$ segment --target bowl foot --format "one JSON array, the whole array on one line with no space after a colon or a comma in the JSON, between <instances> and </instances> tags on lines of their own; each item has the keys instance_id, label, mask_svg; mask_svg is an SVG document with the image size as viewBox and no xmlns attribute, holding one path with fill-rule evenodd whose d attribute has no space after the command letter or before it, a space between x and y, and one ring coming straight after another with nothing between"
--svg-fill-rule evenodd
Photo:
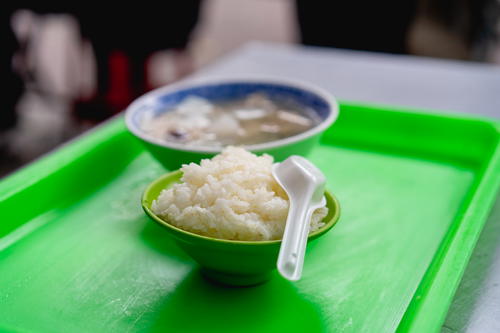
<instances>
[{"instance_id":1,"label":"bowl foot","mask_svg":"<svg viewBox=\"0 0 500 333\"><path fill-rule=\"evenodd\" d=\"M258 274L244 275L234 274L202 268L201 273L205 278L212 282L225 285L233 286L246 287L258 285L268 281L271 277L271 272L269 272Z\"/></svg>"}]
</instances>

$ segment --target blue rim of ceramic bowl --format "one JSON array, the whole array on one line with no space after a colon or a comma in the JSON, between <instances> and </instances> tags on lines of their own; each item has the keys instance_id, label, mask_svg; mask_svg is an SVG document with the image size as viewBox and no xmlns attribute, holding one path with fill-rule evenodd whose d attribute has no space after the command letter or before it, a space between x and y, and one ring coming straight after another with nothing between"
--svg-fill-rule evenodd
<instances>
[{"instance_id":1,"label":"blue rim of ceramic bowl","mask_svg":"<svg viewBox=\"0 0 500 333\"><path fill-rule=\"evenodd\" d=\"M148 135L143 131L139 127L133 119L137 112L144 112L145 109L155 108L162 97L174 94L187 89L222 85L241 84L239 85L250 84L274 85L285 88L289 87L293 89L308 92L321 100L328 106L329 112L326 117L319 124L312 128L299 134L282 139L274 141L251 145L244 145L243 147L252 151L261 151L289 145L306 139L320 133L329 127L337 118L339 113L337 99L331 94L323 89L310 84L289 79L285 79L263 76L250 76L246 77L201 79L184 81L156 89L140 97L130 104L125 112L125 119L126 125L131 132L136 136L147 142L167 148L197 153L219 153L222 148L214 147L192 146L170 142L158 139Z\"/></svg>"}]
</instances>

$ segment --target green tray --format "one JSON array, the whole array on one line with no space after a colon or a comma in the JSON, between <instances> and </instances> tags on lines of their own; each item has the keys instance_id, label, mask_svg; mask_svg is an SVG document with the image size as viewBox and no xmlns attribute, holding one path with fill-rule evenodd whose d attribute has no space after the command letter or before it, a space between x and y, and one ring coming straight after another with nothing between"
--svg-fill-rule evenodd
<instances>
[{"instance_id":1,"label":"green tray","mask_svg":"<svg viewBox=\"0 0 500 333\"><path fill-rule=\"evenodd\" d=\"M181 332L427 332L438 331L496 195L500 182L499 123L463 117L417 113L343 103L338 123L327 131L310 158L327 176L329 189L338 197L342 207L341 220L332 231L308 248L303 277L299 282L291 283L276 275L267 283L253 288L229 288L212 284L202 278L194 262L175 246L160 227L148 220L140 207L140 196L147 183L165 172L126 130L122 118L115 119L0 182L0 331L41 332L124 332L144 331Z\"/></svg>"}]
</instances>

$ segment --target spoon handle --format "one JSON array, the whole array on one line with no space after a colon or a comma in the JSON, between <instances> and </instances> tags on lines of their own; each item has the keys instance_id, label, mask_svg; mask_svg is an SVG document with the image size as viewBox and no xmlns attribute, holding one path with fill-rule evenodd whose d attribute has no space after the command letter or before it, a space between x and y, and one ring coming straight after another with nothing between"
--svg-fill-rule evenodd
<instances>
[{"instance_id":1,"label":"spoon handle","mask_svg":"<svg viewBox=\"0 0 500 333\"><path fill-rule=\"evenodd\" d=\"M301 276L305 252L309 230L309 224L313 211L308 205L309 200L296 200L290 202L290 207L278 258L277 267L281 275L287 279L293 281L297 281Z\"/></svg>"}]
</instances>

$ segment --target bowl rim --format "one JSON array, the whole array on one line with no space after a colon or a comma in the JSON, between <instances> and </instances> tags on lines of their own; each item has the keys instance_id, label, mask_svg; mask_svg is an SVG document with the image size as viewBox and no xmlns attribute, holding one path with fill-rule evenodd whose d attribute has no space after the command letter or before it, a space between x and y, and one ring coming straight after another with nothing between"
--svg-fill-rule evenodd
<instances>
[{"instance_id":1,"label":"bowl rim","mask_svg":"<svg viewBox=\"0 0 500 333\"><path fill-rule=\"evenodd\" d=\"M330 112L326 119L325 119L316 126L308 130L295 135L278 140L258 144L248 145L241 145L246 149L252 151L262 151L289 145L306 139L322 132L328 128L337 118L339 113L339 105L337 99L330 93L324 89L310 83L287 78L285 79L271 76L251 75L246 76L224 77L214 77L198 79L189 79L176 83L158 88L147 93L138 98L129 105L125 111L125 123L130 132L142 140L161 147L190 152L197 153L210 153L212 154L221 152L221 147L195 147L187 145L164 141L148 135L138 128L132 121L133 116L143 105L152 104L162 95L174 93L179 90L197 87L224 84L236 84L255 83L272 84L290 87L310 92L322 98L330 107Z\"/></svg>"},{"instance_id":2,"label":"bowl rim","mask_svg":"<svg viewBox=\"0 0 500 333\"><path fill-rule=\"evenodd\" d=\"M196 239L213 242L220 244L245 245L272 245L281 243L281 239L275 240L252 241L232 240L211 237L198 234L184 230L171 224L157 216L147 205L147 195L156 184L167 178L176 177L183 172L179 169L165 174L152 181L145 189L141 197L141 205L146 214L156 222L165 227L173 231ZM340 215L340 205L337 199L329 190L325 189L325 196L329 196L332 200L335 211L330 220L322 227L308 235L308 240L314 239L325 233L338 223Z\"/></svg>"}]
</instances>

